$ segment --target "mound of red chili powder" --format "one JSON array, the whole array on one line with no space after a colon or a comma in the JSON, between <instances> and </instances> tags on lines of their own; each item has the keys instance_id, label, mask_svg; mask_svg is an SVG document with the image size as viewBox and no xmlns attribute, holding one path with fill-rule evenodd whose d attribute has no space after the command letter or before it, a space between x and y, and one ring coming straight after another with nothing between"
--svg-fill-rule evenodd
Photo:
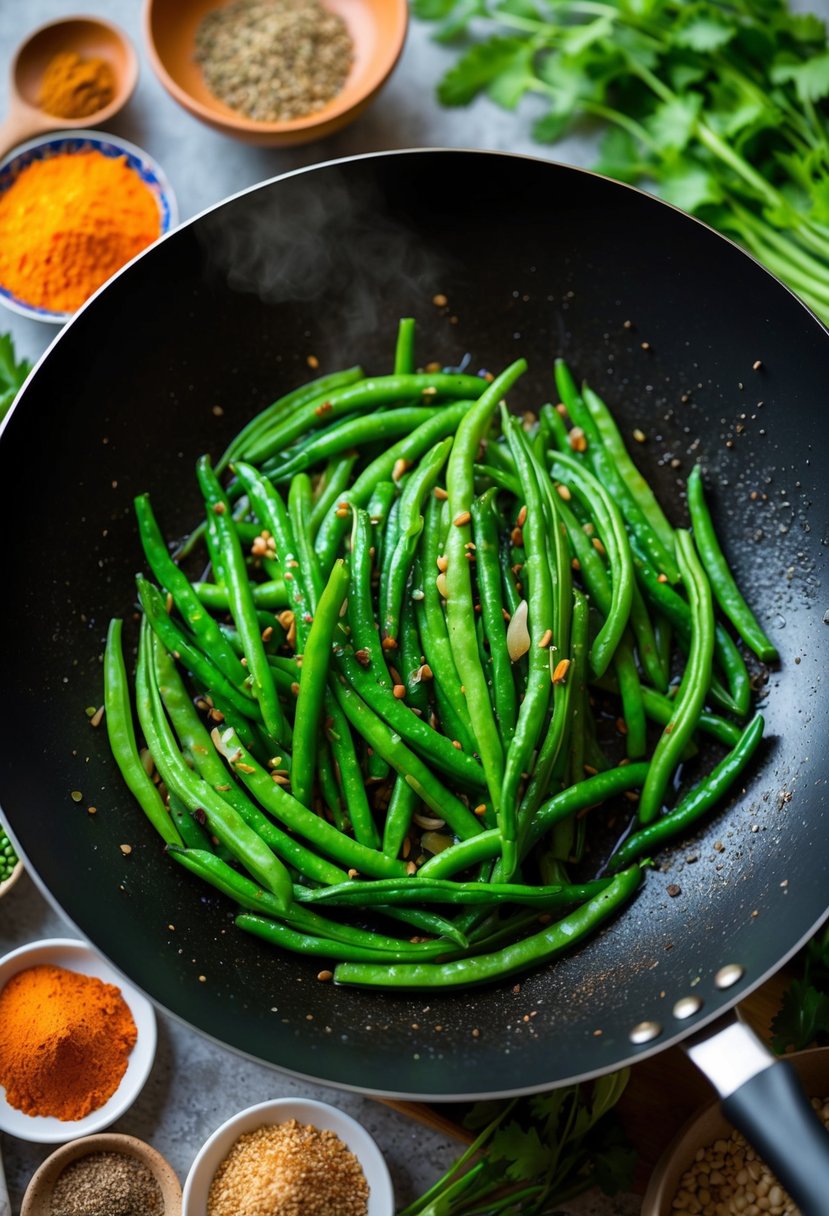
<instances>
[{"instance_id":1,"label":"mound of red chili powder","mask_svg":"<svg viewBox=\"0 0 829 1216\"><path fill-rule=\"evenodd\" d=\"M0 992L0 1081L9 1104L31 1116L49 1116L68 1121L81 1119L104 1104L114 1094L127 1068L129 1055L137 1039L137 1030L130 1010L116 985L53 965L37 965L15 974Z\"/></svg>"}]
</instances>

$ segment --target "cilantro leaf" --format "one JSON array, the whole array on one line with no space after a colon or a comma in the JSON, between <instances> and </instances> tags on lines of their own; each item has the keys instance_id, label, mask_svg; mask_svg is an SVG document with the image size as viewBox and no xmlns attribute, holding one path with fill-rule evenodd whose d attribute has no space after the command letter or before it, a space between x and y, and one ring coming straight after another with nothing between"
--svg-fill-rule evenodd
<instances>
[{"instance_id":1,"label":"cilantro leaf","mask_svg":"<svg viewBox=\"0 0 829 1216\"><path fill-rule=\"evenodd\" d=\"M776 1051L801 1050L815 1042L820 1035L829 1034L829 996L811 985L806 979L795 978L783 995L780 1008L772 1023L772 1045Z\"/></svg>"},{"instance_id":2,"label":"cilantro leaf","mask_svg":"<svg viewBox=\"0 0 829 1216\"><path fill-rule=\"evenodd\" d=\"M26 360L17 361L13 340L9 333L0 334L0 421L4 417L31 369L31 363Z\"/></svg>"},{"instance_id":3,"label":"cilantro leaf","mask_svg":"<svg viewBox=\"0 0 829 1216\"><path fill-rule=\"evenodd\" d=\"M691 49L697 52L708 53L718 50L732 40L736 33L736 26L721 10L710 4L690 5L684 12L673 33L673 41L677 46Z\"/></svg>"},{"instance_id":4,"label":"cilantro leaf","mask_svg":"<svg viewBox=\"0 0 829 1216\"><path fill-rule=\"evenodd\" d=\"M663 149L673 151L682 151L692 138L702 104L702 98L697 94L692 93L683 98L676 97L674 100L661 103L650 117L647 123L648 129Z\"/></svg>"},{"instance_id":5,"label":"cilantro leaf","mask_svg":"<svg viewBox=\"0 0 829 1216\"><path fill-rule=\"evenodd\" d=\"M479 93L491 88L504 73L526 63L527 45L523 38L496 35L471 47L444 76L438 87L438 97L441 103L447 106L461 106L470 104Z\"/></svg>"},{"instance_id":6,"label":"cilantro leaf","mask_svg":"<svg viewBox=\"0 0 829 1216\"><path fill-rule=\"evenodd\" d=\"M771 80L776 83L793 82L798 99L801 103L816 102L829 96L829 51L813 56L801 62L780 57L771 68Z\"/></svg>"}]
</instances>

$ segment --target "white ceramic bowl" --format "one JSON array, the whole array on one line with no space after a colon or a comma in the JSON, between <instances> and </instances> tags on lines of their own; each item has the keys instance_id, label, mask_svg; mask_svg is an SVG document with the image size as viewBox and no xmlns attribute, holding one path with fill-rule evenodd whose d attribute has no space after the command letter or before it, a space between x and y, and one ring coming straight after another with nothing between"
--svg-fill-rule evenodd
<instances>
[{"instance_id":1,"label":"white ceramic bowl","mask_svg":"<svg viewBox=\"0 0 829 1216\"><path fill-rule=\"evenodd\" d=\"M51 1117L27 1115L6 1102L4 1089L0 1088L0 1130L26 1141L57 1144L93 1134L109 1126L129 1108L140 1092L148 1076L155 1057L157 1034L155 1012L149 1000L111 968L107 962L83 941L76 939L46 939L16 949L0 959L0 991L15 974L34 965L54 965L100 979L118 987L133 1016L137 1030L137 1041L129 1057L127 1069L117 1090L106 1103L80 1120L66 1121Z\"/></svg>"},{"instance_id":2,"label":"white ceramic bowl","mask_svg":"<svg viewBox=\"0 0 829 1216\"><path fill-rule=\"evenodd\" d=\"M206 1142L195 1158L184 1184L181 1216L204 1216L211 1182L216 1170L240 1136L267 1124L275 1124L295 1119L300 1123L335 1132L360 1162L369 1186L368 1216L393 1216L394 1208L393 1188L387 1165L375 1141L358 1122L335 1107L318 1101L286 1098L263 1102L239 1112L219 1127Z\"/></svg>"},{"instance_id":3,"label":"white ceramic bowl","mask_svg":"<svg viewBox=\"0 0 829 1216\"><path fill-rule=\"evenodd\" d=\"M78 129L36 138L20 145L0 163L0 194L9 188L22 171L35 161L43 160L61 153L74 153L95 150L107 156L125 156L128 163L154 195L158 204L160 217L160 236L174 227L178 219L177 203L171 187L162 169L146 152L120 137L101 132ZM61 325L67 322L74 313L53 311L29 304L14 295L0 283L0 303L12 311L35 320Z\"/></svg>"}]
</instances>

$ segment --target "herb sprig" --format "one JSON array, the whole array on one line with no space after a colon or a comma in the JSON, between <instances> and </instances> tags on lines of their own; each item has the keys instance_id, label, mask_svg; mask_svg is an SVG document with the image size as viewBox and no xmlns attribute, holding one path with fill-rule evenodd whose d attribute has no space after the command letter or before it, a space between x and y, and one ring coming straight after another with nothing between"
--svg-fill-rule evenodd
<instances>
[{"instance_id":1,"label":"herb sprig","mask_svg":"<svg viewBox=\"0 0 829 1216\"><path fill-rule=\"evenodd\" d=\"M622 1070L585 1085L573 1085L527 1097L475 1103L464 1120L464 1126L479 1134L439 1181L423 1195L399 1212L397 1216L541 1216L594 1186L611 1195L630 1188L636 1156L610 1112L626 1087L630 1071Z\"/></svg>"},{"instance_id":2,"label":"herb sprig","mask_svg":"<svg viewBox=\"0 0 829 1216\"><path fill-rule=\"evenodd\" d=\"M825 1046L829 1041L829 928L824 928L811 939L795 960L796 972L783 994L780 1006L772 1022L772 1045L775 1051L782 1053L791 1050L802 1050L812 1045Z\"/></svg>"},{"instance_id":3,"label":"herb sprig","mask_svg":"<svg viewBox=\"0 0 829 1216\"><path fill-rule=\"evenodd\" d=\"M31 364L26 360L17 361L13 340L9 333L0 334L0 422L4 418L31 368Z\"/></svg>"},{"instance_id":4,"label":"herb sprig","mask_svg":"<svg viewBox=\"0 0 829 1216\"><path fill-rule=\"evenodd\" d=\"M829 95L829 44L824 23L817 16L792 12L784 0L412 0L415 16L437 22L436 39L461 44L461 55L438 84L438 98L445 106L463 106L482 94L509 110L530 94L539 100L541 111L531 127L534 139L554 144L585 119L603 132L595 168L611 177L644 186L735 239L795 291L825 322L829 319L829 129L822 104Z\"/></svg>"}]
</instances>

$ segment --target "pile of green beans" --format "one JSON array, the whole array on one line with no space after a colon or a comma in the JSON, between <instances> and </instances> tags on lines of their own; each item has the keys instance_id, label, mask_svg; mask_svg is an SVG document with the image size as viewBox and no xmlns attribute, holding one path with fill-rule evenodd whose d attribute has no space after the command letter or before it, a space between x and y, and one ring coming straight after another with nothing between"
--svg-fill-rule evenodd
<instances>
[{"instance_id":1,"label":"pile of green beans","mask_svg":"<svg viewBox=\"0 0 829 1216\"><path fill-rule=\"evenodd\" d=\"M613 415L589 385L579 388L563 359L554 363L554 403L515 413L525 362L520 358L496 375L415 368L413 320L400 321L391 373L370 377L358 366L320 377L284 396L246 424L219 459L201 456L194 472L205 509L186 544L170 549L146 492L134 504L147 570L136 578L140 625L134 678L128 673L120 618L110 622L104 666L106 722L111 748L129 790L163 840L169 858L235 902L237 927L284 949L329 961L336 982L387 987L466 986L517 974L571 949L634 896L646 862L723 800L746 768L763 735L763 718L751 712L751 666L778 658L736 585L713 527L699 467L688 478L689 527L674 527L631 458ZM690 788L685 767L704 739L719 753ZM586 829L602 809L618 842L609 849Z\"/></svg>"}]
</instances>

